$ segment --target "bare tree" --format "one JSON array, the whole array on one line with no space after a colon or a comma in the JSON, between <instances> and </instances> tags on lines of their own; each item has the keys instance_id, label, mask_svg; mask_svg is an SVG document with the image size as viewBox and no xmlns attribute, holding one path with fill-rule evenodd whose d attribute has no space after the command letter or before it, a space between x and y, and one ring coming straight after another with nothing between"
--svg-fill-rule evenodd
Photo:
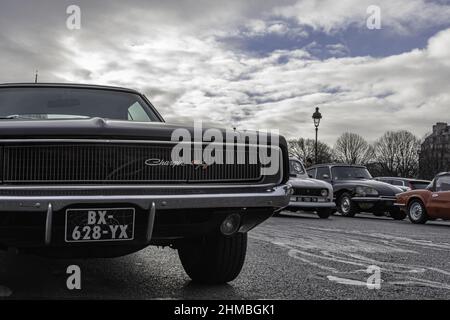
<instances>
[{"instance_id":1,"label":"bare tree","mask_svg":"<svg viewBox=\"0 0 450 320\"><path fill-rule=\"evenodd\" d=\"M311 162L315 160L315 140L311 139L298 138L300 139L289 140L289 152L290 156L296 157L306 163L309 158ZM330 147L325 143L318 141L318 163L326 163L332 161L332 151Z\"/></svg>"},{"instance_id":2,"label":"bare tree","mask_svg":"<svg viewBox=\"0 0 450 320\"><path fill-rule=\"evenodd\" d=\"M419 167L419 160L420 140L410 132L405 130L395 132L391 131L387 132L375 142L375 152L377 161L383 169L384 175L394 176L411 177L417 176Z\"/></svg>"},{"instance_id":3,"label":"bare tree","mask_svg":"<svg viewBox=\"0 0 450 320\"><path fill-rule=\"evenodd\" d=\"M334 150L334 155L337 161L349 164L358 164L356 165L366 164L373 159L374 151L372 146L361 136L357 134L353 133L346 132L339 137L335 145Z\"/></svg>"}]
</instances>

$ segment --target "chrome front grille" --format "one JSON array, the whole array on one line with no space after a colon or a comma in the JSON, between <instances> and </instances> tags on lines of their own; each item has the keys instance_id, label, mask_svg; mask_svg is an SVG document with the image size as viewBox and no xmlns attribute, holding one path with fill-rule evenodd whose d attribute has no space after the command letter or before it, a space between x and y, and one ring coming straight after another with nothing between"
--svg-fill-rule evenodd
<instances>
[{"instance_id":1,"label":"chrome front grille","mask_svg":"<svg viewBox=\"0 0 450 320\"><path fill-rule=\"evenodd\" d=\"M39 183L86 184L109 183L129 184L138 183L183 183L206 182L253 182L261 180L261 164L250 164L247 156L244 164L215 164L208 166L185 164L187 165L162 165L150 166L145 164L147 159L159 159L163 161L170 161L172 147L168 145L105 143L84 144L80 143L69 143L65 144L23 144L13 145L7 144L2 147L2 184L20 184Z\"/></svg>"}]
</instances>

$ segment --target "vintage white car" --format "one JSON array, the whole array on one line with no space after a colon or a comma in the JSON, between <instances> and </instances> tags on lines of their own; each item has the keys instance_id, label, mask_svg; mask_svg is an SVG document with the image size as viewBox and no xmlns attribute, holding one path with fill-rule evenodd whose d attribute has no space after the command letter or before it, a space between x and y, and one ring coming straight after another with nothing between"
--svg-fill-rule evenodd
<instances>
[{"instance_id":1,"label":"vintage white car","mask_svg":"<svg viewBox=\"0 0 450 320\"><path fill-rule=\"evenodd\" d=\"M309 211L316 212L319 217L326 220L335 210L336 206L333 200L333 188L331 184L327 182L315 179L309 177L302 162L295 158L290 158L290 178L289 182L292 186L294 190L290 200L289 205L286 209L291 212L304 211Z\"/></svg>"}]
</instances>

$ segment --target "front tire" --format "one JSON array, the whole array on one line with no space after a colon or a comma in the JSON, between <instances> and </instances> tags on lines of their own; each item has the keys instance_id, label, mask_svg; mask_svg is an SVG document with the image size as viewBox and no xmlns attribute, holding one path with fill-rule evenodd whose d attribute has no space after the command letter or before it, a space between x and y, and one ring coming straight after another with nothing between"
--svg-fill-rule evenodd
<instances>
[{"instance_id":1,"label":"front tire","mask_svg":"<svg viewBox=\"0 0 450 320\"><path fill-rule=\"evenodd\" d=\"M332 209L321 209L317 211L317 216L318 214L319 218L324 219L328 219L331 215L333 213Z\"/></svg>"},{"instance_id":2,"label":"front tire","mask_svg":"<svg viewBox=\"0 0 450 320\"><path fill-rule=\"evenodd\" d=\"M344 192L343 194L339 196L338 201L338 211L342 216L347 217L354 217L357 212L357 209L355 203L351 200L351 196L349 192Z\"/></svg>"},{"instance_id":3,"label":"front tire","mask_svg":"<svg viewBox=\"0 0 450 320\"><path fill-rule=\"evenodd\" d=\"M177 250L182 264L185 271L191 279L195 282L207 284L222 284L233 280L239 275L245 260L247 244L247 233L237 233L231 236L225 236L221 234L217 234L208 236L195 240L183 245Z\"/></svg>"},{"instance_id":4,"label":"front tire","mask_svg":"<svg viewBox=\"0 0 450 320\"><path fill-rule=\"evenodd\" d=\"M427 213L426 209L422 202L419 200L412 200L408 206L408 216L411 222L415 224L424 224L429 219Z\"/></svg>"}]
</instances>

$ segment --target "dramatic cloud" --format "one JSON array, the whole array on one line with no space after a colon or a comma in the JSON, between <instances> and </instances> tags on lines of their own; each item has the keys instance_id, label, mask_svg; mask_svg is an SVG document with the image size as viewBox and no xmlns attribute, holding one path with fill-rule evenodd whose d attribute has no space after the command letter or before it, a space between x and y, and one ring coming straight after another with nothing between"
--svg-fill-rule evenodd
<instances>
[{"instance_id":1,"label":"dramatic cloud","mask_svg":"<svg viewBox=\"0 0 450 320\"><path fill-rule=\"evenodd\" d=\"M371 1L238 1L94 1L79 1L82 12L82 30L72 31L65 29L66 8L71 2L43 1L32 6L26 1L1 1L0 8L0 62L2 66L0 82L31 81L35 69L39 67L41 80L119 85L138 89L147 94L168 121L177 122L199 119L219 126L258 129L277 129L289 137L313 137L311 116L316 106L320 107L324 117L320 132L321 138L332 144L343 131L354 131L373 141L386 130L407 129L420 136L429 131L433 122L446 120L450 104L450 38L449 5L443 2L405 1L377 1L382 11L383 30L373 30L369 36L387 31L399 40L415 38L414 32L429 35L423 46L406 45L395 54L354 55L347 42L349 30L365 30L366 10ZM387 41L382 44L388 48L392 44Z\"/></svg>"}]
</instances>

